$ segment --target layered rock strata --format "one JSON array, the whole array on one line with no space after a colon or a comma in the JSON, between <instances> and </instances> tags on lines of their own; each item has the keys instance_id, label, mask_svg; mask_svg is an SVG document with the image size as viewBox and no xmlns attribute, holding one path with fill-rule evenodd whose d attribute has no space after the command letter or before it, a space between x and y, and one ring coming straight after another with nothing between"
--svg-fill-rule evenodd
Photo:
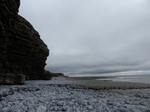
<instances>
[{"instance_id":1,"label":"layered rock strata","mask_svg":"<svg viewBox=\"0 0 150 112\"><path fill-rule=\"evenodd\" d=\"M44 68L46 64L45 62L49 53L49 51L45 43L40 39L40 35L39 34L28 21L19 15L18 16L18 11L20 4L20 0L1 0L0 3L0 84L9 83L23 83L26 76L26 79L49 79L52 77L51 76L44 74ZM20 78L15 78L18 77Z\"/></svg>"}]
</instances>

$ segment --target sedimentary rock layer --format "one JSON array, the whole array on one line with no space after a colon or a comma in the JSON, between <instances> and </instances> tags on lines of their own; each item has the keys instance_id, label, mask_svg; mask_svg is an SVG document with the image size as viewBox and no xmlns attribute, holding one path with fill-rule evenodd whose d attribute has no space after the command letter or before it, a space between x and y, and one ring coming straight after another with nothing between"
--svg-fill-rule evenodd
<instances>
[{"instance_id":1,"label":"sedimentary rock layer","mask_svg":"<svg viewBox=\"0 0 150 112\"><path fill-rule=\"evenodd\" d=\"M44 68L46 64L45 62L49 53L49 51L45 43L40 39L40 35L39 34L28 21L19 15L18 16L18 11L20 4L20 0L1 0L0 3L0 83L9 83L9 78L12 73L14 76L11 80L10 82L13 83L16 81L15 74L20 74L21 76L23 75L28 79L50 79L50 76L46 76L44 73Z\"/></svg>"}]
</instances>

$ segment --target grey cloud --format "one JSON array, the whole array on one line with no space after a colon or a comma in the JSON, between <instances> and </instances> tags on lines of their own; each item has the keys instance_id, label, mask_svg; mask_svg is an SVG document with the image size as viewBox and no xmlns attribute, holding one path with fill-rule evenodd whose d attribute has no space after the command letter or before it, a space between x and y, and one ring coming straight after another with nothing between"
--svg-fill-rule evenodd
<instances>
[{"instance_id":1,"label":"grey cloud","mask_svg":"<svg viewBox=\"0 0 150 112\"><path fill-rule=\"evenodd\" d=\"M149 47L150 49L150 31L149 33L150 25L150 2L147 0L106 0L62 0L46 0L42 1L32 0L22 0L20 10L20 14L32 23L35 28L40 33L41 37L48 46L50 50L50 55L47 61L47 65L46 69L48 69L54 72L63 72L70 75L77 74L89 74L112 73L134 71L148 71L150 68Z\"/></svg>"}]
</instances>

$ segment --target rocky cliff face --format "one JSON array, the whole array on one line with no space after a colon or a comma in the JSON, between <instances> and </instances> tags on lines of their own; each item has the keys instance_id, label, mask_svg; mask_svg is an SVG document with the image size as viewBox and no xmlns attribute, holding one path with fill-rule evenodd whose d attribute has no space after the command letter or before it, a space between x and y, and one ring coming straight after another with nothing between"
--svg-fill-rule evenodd
<instances>
[{"instance_id":1,"label":"rocky cliff face","mask_svg":"<svg viewBox=\"0 0 150 112\"><path fill-rule=\"evenodd\" d=\"M10 84L11 83L23 83L24 81L24 76L28 79L50 79L51 77L44 74L45 61L46 61L48 54L49 56L49 51L45 43L40 39L40 35L39 34L27 20L22 17L18 15L18 9L20 5L20 0L1 0L0 3L0 83L6 83Z\"/></svg>"}]
</instances>

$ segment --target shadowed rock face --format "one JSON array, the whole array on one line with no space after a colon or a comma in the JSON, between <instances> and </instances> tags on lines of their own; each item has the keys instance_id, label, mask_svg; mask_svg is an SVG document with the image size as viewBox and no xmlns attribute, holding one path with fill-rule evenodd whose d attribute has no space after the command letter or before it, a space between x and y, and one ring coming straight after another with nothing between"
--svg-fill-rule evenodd
<instances>
[{"instance_id":1,"label":"shadowed rock face","mask_svg":"<svg viewBox=\"0 0 150 112\"><path fill-rule=\"evenodd\" d=\"M15 74L18 76L20 73L20 77L26 76L26 79L49 79L52 77L45 74L44 73L45 61L46 61L48 54L49 56L49 51L45 43L40 39L40 35L39 34L27 20L22 17L18 15L18 9L20 4L20 0L1 0L0 3L0 83L13 83L17 82ZM9 82L9 78L12 73L11 81ZM18 82L23 83L24 78L23 80Z\"/></svg>"}]
</instances>

